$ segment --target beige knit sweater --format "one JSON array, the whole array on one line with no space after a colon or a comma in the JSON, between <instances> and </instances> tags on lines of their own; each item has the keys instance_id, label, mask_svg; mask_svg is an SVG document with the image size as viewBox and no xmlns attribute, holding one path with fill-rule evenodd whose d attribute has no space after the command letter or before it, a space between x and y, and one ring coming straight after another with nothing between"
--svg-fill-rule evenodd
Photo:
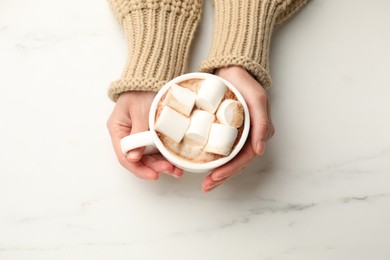
<instances>
[{"instance_id":1,"label":"beige knit sweater","mask_svg":"<svg viewBox=\"0 0 390 260\"><path fill-rule=\"evenodd\" d=\"M112 82L108 92L110 98L115 102L120 94L127 91L157 91L168 81L177 76L187 72L187 63L191 42L201 14L202 0L109 0L112 9L123 28L128 41L128 56L126 65L119 80ZM214 30L211 50L208 57L200 66L200 71L212 73L215 69L232 65L238 65L243 67L251 73L267 89L271 84L268 57L271 34L275 26L283 22L305 4L307 0L214 0L215 10Z\"/></svg>"}]
</instances>

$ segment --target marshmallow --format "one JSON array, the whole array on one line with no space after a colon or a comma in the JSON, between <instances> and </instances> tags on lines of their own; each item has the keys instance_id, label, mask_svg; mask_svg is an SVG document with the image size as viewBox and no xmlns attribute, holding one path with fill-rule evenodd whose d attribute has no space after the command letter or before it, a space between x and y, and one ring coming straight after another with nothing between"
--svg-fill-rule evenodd
<instances>
[{"instance_id":1,"label":"marshmallow","mask_svg":"<svg viewBox=\"0 0 390 260\"><path fill-rule=\"evenodd\" d=\"M162 136L161 134L160 139L166 148L172 152L176 154L180 154L180 148L181 144L175 142L169 138L164 136L163 134Z\"/></svg>"},{"instance_id":2,"label":"marshmallow","mask_svg":"<svg viewBox=\"0 0 390 260\"><path fill-rule=\"evenodd\" d=\"M238 101L230 99L227 99L222 102L217 111L216 115L220 123L234 127L238 128L242 126L244 119L244 115L243 108L242 104Z\"/></svg>"},{"instance_id":3,"label":"marshmallow","mask_svg":"<svg viewBox=\"0 0 390 260\"><path fill-rule=\"evenodd\" d=\"M213 160L215 155L210 153L207 153L203 152L203 148L199 146L195 146L189 145L184 142L176 143L172 140L171 139L164 136L161 136L161 140L166 148L174 154L180 157L182 157L188 160L189 161L196 163L201 163L208 162Z\"/></svg>"},{"instance_id":4,"label":"marshmallow","mask_svg":"<svg viewBox=\"0 0 390 260\"><path fill-rule=\"evenodd\" d=\"M215 113L215 112L224 96L227 88L225 84L219 79L214 77L209 77L211 78L204 79L201 84L200 88L198 91L198 96L196 100L196 106L211 113Z\"/></svg>"},{"instance_id":5,"label":"marshmallow","mask_svg":"<svg viewBox=\"0 0 390 260\"><path fill-rule=\"evenodd\" d=\"M191 117L191 120L190 125L185 135L184 140L187 143L192 145L203 146L206 144L208 138L209 132L211 125L214 121L215 117L214 115L206 111L202 110L196 110L192 113Z\"/></svg>"},{"instance_id":6,"label":"marshmallow","mask_svg":"<svg viewBox=\"0 0 390 260\"><path fill-rule=\"evenodd\" d=\"M237 136L238 132L237 128L221 124L219 124L213 123L210 130L209 137L208 141L205 147L204 151L211 153L228 156L230 152Z\"/></svg>"},{"instance_id":7,"label":"marshmallow","mask_svg":"<svg viewBox=\"0 0 390 260\"><path fill-rule=\"evenodd\" d=\"M175 84L173 84L170 88L163 102L163 105L167 105L172 108L181 113L187 116L189 116L194 106L197 96L197 94L186 88L181 87Z\"/></svg>"},{"instance_id":8,"label":"marshmallow","mask_svg":"<svg viewBox=\"0 0 390 260\"><path fill-rule=\"evenodd\" d=\"M155 131L159 132L169 138L178 143L182 140L188 127L190 123L190 119L167 106L164 106L161 112L155 125Z\"/></svg>"},{"instance_id":9,"label":"marshmallow","mask_svg":"<svg viewBox=\"0 0 390 260\"><path fill-rule=\"evenodd\" d=\"M180 155L185 158L191 161L196 162L200 159L203 153L202 147L198 146L193 146L188 144L184 142L183 141L180 145Z\"/></svg>"}]
</instances>

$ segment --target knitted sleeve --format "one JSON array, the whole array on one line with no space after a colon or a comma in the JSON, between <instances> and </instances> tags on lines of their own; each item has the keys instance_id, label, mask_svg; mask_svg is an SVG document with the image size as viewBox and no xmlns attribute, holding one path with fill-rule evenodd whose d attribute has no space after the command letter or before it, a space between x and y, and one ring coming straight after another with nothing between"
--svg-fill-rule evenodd
<instances>
[{"instance_id":1,"label":"knitted sleeve","mask_svg":"<svg viewBox=\"0 0 390 260\"><path fill-rule=\"evenodd\" d=\"M271 87L271 78L269 72L269 48L272 32L275 26L282 23L303 6L308 0L214 0L215 12L212 46L208 57L200 66L201 71L211 73L218 68L234 65L238 65L243 67L248 71L266 88Z\"/></svg>"},{"instance_id":2,"label":"knitted sleeve","mask_svg":"<svg viewBox=\"0 0 390 260\"><path fill-rule=\"evenodd\" d=\"M187 59L189 52L190 44L200 17L202 4L202 0L108 0L113 11L123 28L128 42L128 55L127 62L120 79L112 82L108 90L109 97L115 102L120 94L127 91L158 91L166 82L175 77L186 72L187 68Z\"/></svg>"}]
</instances>

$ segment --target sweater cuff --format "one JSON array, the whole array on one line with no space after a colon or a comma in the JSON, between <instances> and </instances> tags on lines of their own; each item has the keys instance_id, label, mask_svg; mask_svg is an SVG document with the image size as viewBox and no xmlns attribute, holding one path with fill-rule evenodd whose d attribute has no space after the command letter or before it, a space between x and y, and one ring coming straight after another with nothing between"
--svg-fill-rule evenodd
<instances>
[{"instance_id":1,"label":"sweater cuff","mask_svg":"<svg viewBox=\"0 0 390 260\"><path fill-rule=\"evenodd\" d=\"M282 24L289 19L305 5L308 1L309 0L292 0L290 4L288 5L286 9L281 12L276 19L275 23L275 27L276 27Z\"/></svg>"},{"instance_id":2,"label":"sweater cuff","mask_svg":"<svg viewBox=\"0 0 390 260\"><path fill-rule=\"evenodd\" d=\"M290 4L291 0L260 0L256 1L250 0L215 0L215 9L214 28L212 46L208 57L200 66L200 71L212 73L215 69L235 65L241 66L253 74L260 83L266 89L271 86L271 79L269 73L269 49L270 41L276 18Z\"/></svg>"},{"instance_id":3,"label":"sweater cuff","mask_svg":"<svg viewBox=\"0 0 390 260\"><path fill-rule=\"evenodd\" d=\"M210 58L204 61L201 66L201 71L209 73L214 73L214 69L226 67L234 65L238 65L244 68L254 76L258 82L261 82L262 86L266 88L271 85L271 78L267 70L264 69L258 62L254 61L251 57L239 56L223 56L219 57Z\"/></svg>"},{"instance_id":4,"label":"sweater cuff","mask_svg":"<svg viewBox=\"0 0 390 260\"><path fill-rule=\"evenodd\" d=\"M122 0L111 0L111 6L123 27L128 43L128 53L127 62L120 79L112 82L108 90L109 97L115 102L121 93L128 91L157 91L167 82L173 78L185 73L187 69L187 60L192 39L200 17L202 0L164 1L138 1L135 5ZM123 1L129 4L124 6Z\"/></svg>"}]
</instances>

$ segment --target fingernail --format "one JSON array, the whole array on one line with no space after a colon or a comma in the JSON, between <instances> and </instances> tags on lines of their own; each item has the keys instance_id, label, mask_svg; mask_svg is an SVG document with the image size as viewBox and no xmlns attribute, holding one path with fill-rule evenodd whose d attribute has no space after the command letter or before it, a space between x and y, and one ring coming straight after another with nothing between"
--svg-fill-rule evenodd
<instances>
[{"instance_id":1,"label":"fingernail","mask_svg":"<svg viewBox=\"0 0 390 260\"><path fill-rule=\"evenodd\" d=\"M215 187L215 185L213 184L208 186L207 185L206 190L209 190Z\"/></svg>"},{"instance_id":2,"label":"fingernail","mask_svg":"<svg viewBox=\"0 0 390 260\"><path fill-rule=\"evenodd\" d=\"M256 154L261 155L263 154L265 149L264 150L265 146L265 143L263 141L259 141L258 143L257 141L256 150Z\"/></svg>"},{"instance_id":3,"label":"fingernail","mask_svg":"<svg viewBox=\"0 0 390 260\"><path fill-rule=\"evenodd\" d=\"M212 189L219 185L221 183L215 182L211 184L206 187L207 190Z\"/></svg>"},{"instance_id":4,"label":"fingernail","mask_svg":"<svg viewBox=\"0 0 390 260\"><path fill-rule=\"evenodd\" d=\"M214 175L211 176L214 181L219 181L227 177L223 176L212 176Z\"/></svg>"},{"instance_id":5,"label":"fingernail","mask_svg":"<svg viewBox=\"0 0 390 260\"><path fill-rule=\"evenodd\" d=\"M171 173L170 175L176 178L178 178L182 177L183 174L177 174L179 173L175 174L177 173Z\"/></svg>"},{"instance_id":6,"label":"fingernail","mask_svg":"<svg viewBox=\"0 0 390 260\"><path fill-rule=\"evenodd\" d=\"M205 190L205 192L208 192L214 189L219 186L222 182L218 183L215 183L208 186Z\"/></svg>"},{"instance_id":7,"label":"fingernail","mask_svg":"<svg viewBox=\"0 0 390 260\"><path fill-rule=\"evenodd\" d=\"M130 160L138 160L139 158L139 154L138 152L134 152L131 151L127 154L127 158Z\"/></svg>"}]
</instances>

